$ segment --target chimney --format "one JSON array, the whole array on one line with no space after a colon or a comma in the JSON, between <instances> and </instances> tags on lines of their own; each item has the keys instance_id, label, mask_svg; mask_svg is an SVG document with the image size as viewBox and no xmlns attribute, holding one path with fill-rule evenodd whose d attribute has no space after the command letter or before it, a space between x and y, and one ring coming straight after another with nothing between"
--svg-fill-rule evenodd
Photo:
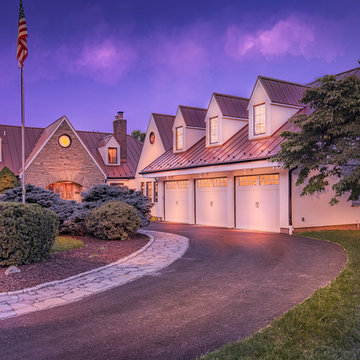
<instances>
[{"instance_id":1,"label":"chimney","mask_svg":"<svg viewBox=\"0 0 360 360\"><path fill-rule=\"evenodd\" d=\"M127 120L123 118L123 112L119 111L113 122L113 134L117 141L119 142L120 146L120 162L122 163L127 161Z\"/></svg>"}]
</instances>

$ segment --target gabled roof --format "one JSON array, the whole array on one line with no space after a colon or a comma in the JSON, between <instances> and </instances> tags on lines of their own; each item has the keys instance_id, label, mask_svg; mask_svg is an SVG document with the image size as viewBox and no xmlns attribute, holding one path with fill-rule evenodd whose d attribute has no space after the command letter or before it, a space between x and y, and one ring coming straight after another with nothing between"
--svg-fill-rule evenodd
<instances>
[{"instance_id":1,"label":"gabled roof","mask_svg":"<svg viewBox=\"0 0 360 360\"><path fill-rule=\"evenodd\" d=\"M185 122L186 126L204 128L206 127L205 120L207 109L203 108L192 107L181 105L180 104L179 109L181 112Z\"/></svg>"},{"instance_id":2,"label":"gabled roof","mask_svg":"<svg viewBox=\"0 0 360 360\"><path fill-rule=\"evenodd\" d=\"M127 161L118 165L105 165L105 164L98 150L99 143L107 143L113 134L109 133L80 131L74 130L71 125L65 117L61 117L46 128L25 127L25 153L26 165L28 166L47 142L51 136L64 119L69 123L75 134L83 144L86 149L97 165L107 178L134 178L142 147L142 144L127 134ZM7 165L16 175L21 172L21 126L0 125L0 134L3 138L2 143L2 160L0 163L0 169Z\"/></svg>"},{"instance_id":3,"label":"gabled roof","mask_svg":"<svg viewBox=\"0 0 360 360\"><path fill-rule=\"evenodd\" d=\"M339 80L351 76L355 76L359 78L360 78L360 67L356 67L358 68L351 69L347 71L341 73L335 74L333 75ZM308 84L310 86L318 86L319 84L318 80L316 80Z\"/></svg>"},{"instance_id":4,"label":"gabled roof","mask_svg":"<svg viewBox=\"0 0 360 360\"><path fill-rule=\"evenodd\" d=\"M280 137L280 133L286 130L292 131L295 128L292 122L287 122L269 138L264 138L256 140L249 140L248 135L248 125L245 126L220 147L206 147L205 136L189 149L181 153L173 153L171 149L166 152L139 173L153 173L167 171L218 165L228 164L267 159L277 154L280 149L280 145L283 139Z\"/></svg>"},{"instance_id":5,"label":"gabled roof","mask_svg":"<svg viewBox=\"0 0 360 360\"><path fill-rule=\"evenodd\" d=\"M299 84L291 82L275 79L263 76L259 76L257 81L260 81L264 88L271 102L276 103L287 105L297 106L301 107L302 105L301 100L305 92L308 87L307 85Z\"/></svg>"},{"instance_id":6,"label":"gabled roof","mask_svg":"<svg viewBox=\"0 0 360 360\"><path fill-rule=\"evenodd\" d=\"M111 139L112 135L108 135L101 139L100 140L98 144L98 148L104 147L109 141Z\"/></svg>"},{"instance_id":7,"label":"gabled roof","mask_svg":"<svg viewBox=\"0 0 360 360\"><path fill-rule=\"evenodd\" d=\"M152 113L155 123L160 135L165 151L171 148L173 144L173 136L172 131L173 123L174 125L175 116L171 115Z\"/></svg>"},{"instance_id":8,"label":"gabled roof","mask_svg":"<svg viewBox=\"0 0 360 360\"><path fill-rule=\"evenodd\" d=\"M217 93L212 93L218 105L223 116L227 116L237 118L248 119L248 112L247 108L249 103L249 99L242 97Z\"/></svg>"}]
</instances>

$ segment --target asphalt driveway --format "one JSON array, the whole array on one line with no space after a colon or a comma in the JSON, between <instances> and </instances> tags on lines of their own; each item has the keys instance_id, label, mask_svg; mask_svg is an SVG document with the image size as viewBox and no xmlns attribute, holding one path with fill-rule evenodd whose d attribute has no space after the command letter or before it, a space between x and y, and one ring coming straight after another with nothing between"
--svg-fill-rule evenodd
<instances>
[{"instance_id":1,"label":"asphalt driveway","mask_svg":"<svg viewBox=\"0 0 360 360\"><path fill-rule=\"evenodd\" d=\"M1 360L32 359L72 359L94 359L98 360L125 359L190 359L219 347L224 344L246 336L264 326L290 308L312 294L314 290L327 284L341 269L346 261L344 251L335 244L280 234L242 232L238 230L175 224L158 223L150 225L150 229L171 232L186 236L190 239L190 248L183 258L155 275L147 276L128 284L71 304L0 321L0 356Z\"/></svg>"}]
</instances>

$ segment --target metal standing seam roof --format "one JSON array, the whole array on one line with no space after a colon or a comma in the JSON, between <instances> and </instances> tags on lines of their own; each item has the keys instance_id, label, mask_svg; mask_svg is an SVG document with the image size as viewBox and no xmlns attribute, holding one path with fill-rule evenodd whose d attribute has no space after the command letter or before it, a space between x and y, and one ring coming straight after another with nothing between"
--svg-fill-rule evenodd
<instances>
[{"instance_id":1,"label":"metal standing seam roof","mask_svg":"<svg viewBox=\"0 0 360 360\"><path fill-rule=\"evenodd\" d=\"M356 67L358 68L351 69L342 73L334 74L338 80L345 78L345 77L354 76L358 77L360 80L360 67ZM318 79L308 84L310 86L318 86L319 84Z\"/></svg>"},{"instance_id":2,"label":"metal standing seam roof","mask_svg":"<svg viewBox=\"0 0 360 360\"><path fill-rule=\"evenodd\" d=\"M258 78L264 87L265 90L269 97L271 102L295 106L303 106L301 101L308 87L307 85L299 84L285 81L262 76L259 76Z\"/></svg>"},{"instance_id":3,"label":"metal standing seam roof","mask_svg":"<svg viewBox=\"0 0 360 360\"><path fill-rule=\"evenodd\" d=\"M248 125L245 126L220 147L206 147L205 136L188 150L182 153L174 153L171 148L139 173L149 173L199 167L225 164L267 159L277 154L280 149L280 145L283 140L280 133L286 130L294 131L295 127L292 123L288 121L270 137L257 140L249 140L248 135Z\"/></svg>"},{"instance_id":4,"label":"metal standing seam roof","mask_svg":"<svg viewBox=\"0 0 360 360\"><path fill-rule=\"evenodd\" d=\"M98 150L99 143L113 134L109 133L83 131L76 131L77 134L103 171L104 171L108 178L131 178L135 177L136 169L140 156L142 144L127 134L127 149L128 161L117 165L105 165L105 164ZM6 166L17 175L21 170L21 126L0 125L0 134L2 137L2 160L0 163L0 169ZM44 144L48 138L62 119L62 117L45 128L25 127L25 153L26 163L31 159Z\"/></svg>"},{"instance_id":5,"label":"metal standing seam roof","mask_svg":"<svg viewBox=\"0 0 360 360\"><path fill-rule=\"evenodd\" d=\"M217 93L212 93L218 105L223 116L227 116L237 118L248 119L248 109L249 99L247 98L230 95L223 94Z\"/></svg>"},{"instance_id":6,"label":"metal standing seam roof","mask_svg":"<svg viewBox=\"0 0 360 360\"><path fill-rule=\"evenodd\" d=\"M179 108L183 116L186 126L204 128L206 127L205 120L207 109L203 108L192 107L188 106L180 105Z\"/></svg>"},{"instance_id":7,"label":"metal standing seam roof","mask_svg":"<svg viewBox=\"0 0 360 360\"><path fill-rule=\"evenodd\" d=\"M161 140L165 149L165 151L169 149L173 146L173 137L172 128L174 123L175 117L176 116L163 114L153 113L152 115L153 117L161 138Z\"/></svg>"}]
</instances>

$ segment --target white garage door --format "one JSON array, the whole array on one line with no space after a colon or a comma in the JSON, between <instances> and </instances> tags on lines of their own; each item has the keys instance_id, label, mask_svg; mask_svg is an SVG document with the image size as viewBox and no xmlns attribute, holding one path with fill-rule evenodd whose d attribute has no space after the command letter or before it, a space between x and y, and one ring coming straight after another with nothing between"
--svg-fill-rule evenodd
<instances>
[{"instance_id":1,"label":"white garage door","mask_svg":"<svg viewBox=\"0 0 360 360\"><path fill-rule=\"evenodd\" d=\"M185 223L189 223L189 180L183 180L179 181L169 181L165 182L165 221L171 221Z\"/></svg>"},{"instance_id":2,"label":"white garage door","mask_svg":"<svg viewBox=\"0 0 360 360\"><path fill-rule=\"evenodd\" d=\"M216 226L227 226L227 178L215 178L211 179L196 179L196 224Z\"/></svg>"},{"instance_id":3,"label":"white garage door","mask_svg":"<svg viewBox=\"0 0 360 360\"><path fill-rule=\"evenodd\" d=\"M236 177L236 228L277 232L280 232L279 221L279 174L268 174L264 175L244 176Z\"/></svg>"}]
</instances>

